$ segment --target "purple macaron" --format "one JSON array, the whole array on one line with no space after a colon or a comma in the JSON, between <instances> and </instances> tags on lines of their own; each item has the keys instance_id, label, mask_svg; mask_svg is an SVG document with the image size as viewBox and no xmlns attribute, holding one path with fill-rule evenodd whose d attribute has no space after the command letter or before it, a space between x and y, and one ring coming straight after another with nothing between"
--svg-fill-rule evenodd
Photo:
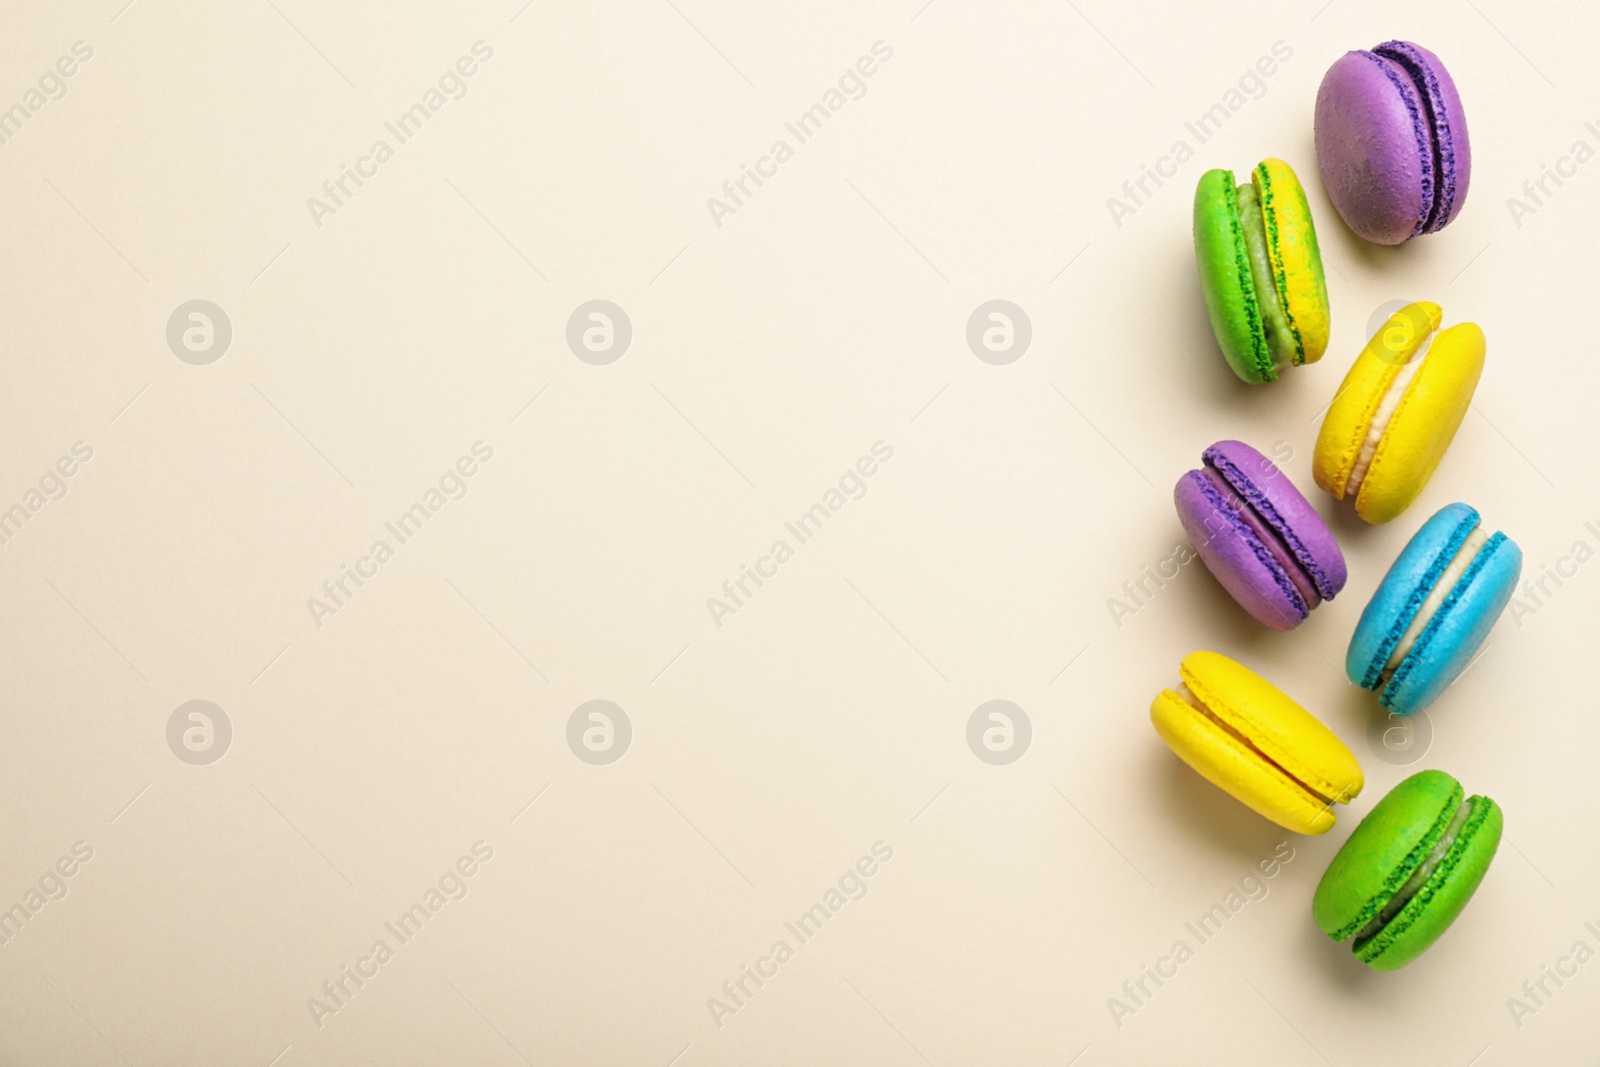
<instances>
[{"instance_id":1,"label":"purple macaron","mask_svg":"<svg viewBox=\"0 0 1600 1067\"><path fill-rule=\"evenodd\" d=\"M1202 468L1183 474L1173 494L1180 521L1206 566L1243 608L1262 625L1287 631L1299 625L1319 603L1334 598L1347 581L1347 567L1340 548L1322 518L1280 469L1255 449L1239 441L1221 441L1204 451Z\"/></svg>"},{"instance_id":2,"label":"purple macaron","mask_svg":"<svg viewBox=\"0 0 1600 1067\"><path fill-rule=\"evenodd\" d=\"M1437 232L1454 219L1465 201L1470 178L1471 156L1464 111L1453 81L1436 54L1413 43L1391 40L1374 48L1348 52L1328 68L1316 100L1314 134L1319 167L1326 192L1340 216L1362 239L1394 246L1422 234Z\"/></svg>"}]
</instances>

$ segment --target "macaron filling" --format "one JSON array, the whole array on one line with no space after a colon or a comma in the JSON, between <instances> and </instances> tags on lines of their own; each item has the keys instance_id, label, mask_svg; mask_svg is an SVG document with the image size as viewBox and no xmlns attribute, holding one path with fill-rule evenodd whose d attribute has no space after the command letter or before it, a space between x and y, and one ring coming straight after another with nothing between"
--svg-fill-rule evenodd
<instances>
[{"instance_id":1,"label":"macaron filling","mask_svg":"<svg viewBox=\"0 0 1600 1067\"><path fill-rule=\"evenodd\" d=\"M1172 692L1206 719L1256 756L1325 810L1331 810L1336 801L1322 793L1289 770L1263 750L1246 735L1212 710L1185 682L1180 682Z\"/></svg>"},{"instance_id":2,"label":"macaron filling","mask_svg":"<svg viewBox=\"0 0 1600 1067\"><path fill-rule=\"evenodd\" d=\"M1248 504L1253 512L1272 529L1323 600L1332 600L1343 587L1347 576L1342 556L1334 544L1332 551L1321 555L1310 539L1315 537L1315 531L1304 527L1314 515L1295 518L1294 497L1309 510L1300 494L1273 494L1265 484L1267 480L1283 477L1283 472L1255 453L1259 462L1255 469L1260 479L1220 442L1202 453L1203 466L1215 469Z\"/></svg>"},{"instance_id":3,"label":"macaron filling","mask_svg":"<svg viewBox=\"0 0 1600 1067\"><path fill-rule=\"evenodd\" d=\"M1448 116L1442 104L1442 92L1437 75L1409 42L1395 40L1376 46L1371 53L1395 67L1408 80L1415 95L1406 99L1407 107L1413 111L1413 122L1419 141L1419 154L1422 160L1423 194L1429 200L1426 209L1417 221L1413 234L1420 235L1440 229L1449 218L1455 195L1453 146Z\"/></svg>"},{"instance_id":4,"label":"macaron filling","mask_svg":"<svg viewBox=\"0 0 1600 1067\"><path fill-rule=\"evenodd\" d=\"M1340 498L1355 496L1363 483L1394 414L1398 409L1409 387L1418 374L1431 349L1432 340L1437 334L1431 332L1425 336L1413 355L1399 370L1389 383L1368 425L1361 445Z\"/></svg>"},{"instance_id":5,"label":"macaron filling","mask_svg":"<svg viewBox=\"0 0 1600 1067\"><path fill-rule=\"evenodd\" d=\"M1210 459L1206 458L1200 471L1220 496L1225 507L1246 525L1277 566L1273 569L1286 576L1304 604L1305 610L1309 611L1321 603L1323 598L1313 577L1302 564L1277 530L1270 526L1247 500L1238 493L1223 473L1219 471Z\"/></svg>"},{"instance_id":6,"label":"macaron filling","mask_svg":"<svg viewBox=\"0 0 1600 1067\"><path fill-rule=\"evenodd\" d=\"M1265 220L1258 191L1253 183L1244 183L1237 187L1236 195L1241 231L1245 240L1250 273L1274 370L1280 370L1289 365L1303 363L1303 355L1290 329L1282 300L1277 288Z\"/></svg>"},{"instance_id":7,"label":"macaron filling","mask_svg":"<svg viewBox=\"0 0 1600 1067\"><path fill-rule=\"evenodd\" d=\"M1433 876L1456 843L1475 810L1475 802L1482 798L1470 797L1459 804L1447 827L1425 859L1371 921L1358 932L1351 948L1357 955L1392 922L1416 896Z\"/></svg>"},{"instance_id":8,"label":"macaron filling","mask_svg":"<svg viewBox=\"0 0 1600 1067\"><path fill-rule=\"evenodd\" d=\"M1388 682L1411 651L1450 595L1456 588L1490 540L1490 534L1480 526L1474 525L1430 590L1391 653L1380 676L1380 684Z\"/></svg>"},{"instance_id":9,"label":"macaron filling","mask_svg":"<svg viewBox=\"0 0 1600 1067\"><path fill-rule=\"evenodd\" d=\"M1404 603L1395 610L1386 632L1368 658L1359 681L1352 673L1351 678L1364 688L1375 691L1384 688L1384 676L1394 648L1410 629L1410 624L1432 591L1441 584L1442 577L1480 521L1479 513L1465 505L1456 505L1443 511L1430 522L1437 522L1447 513L1453 511L1460 516L1437 549L1430 549L1425 561L1419 560L1416 565L1422 569L1421 575L1412 582ZM1429 620L1413 643L1413 652L1417 641L1426 641L1433 620ZM1486 560L1489 549L1487 545L1468 566L1468 572L1480 560ZM1433 612L1436 618L1449 602L1448 592L1445 603ZM1503 534L1489 540L1496 546L1504 539ZM1401 668L1405 670L1406 660L1401 659Z\"/></svg>"}]
</instances>

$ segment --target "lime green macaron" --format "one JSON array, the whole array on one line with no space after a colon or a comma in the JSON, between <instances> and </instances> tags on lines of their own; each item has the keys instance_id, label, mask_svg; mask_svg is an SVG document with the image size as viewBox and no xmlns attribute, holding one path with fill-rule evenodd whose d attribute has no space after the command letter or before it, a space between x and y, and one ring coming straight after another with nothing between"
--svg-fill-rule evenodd
<instances>
[{"instance_id":1,"label":"lime green macaron","mask_svg":"<svg viewBox=\"0 0 1600 1067\"><path fill-rule=\"evenodd\" d=\"M1194 207L1194 241L1202 291L1216 340L1232 370L1251 385L1273 381L1286 366L1316 362L1325 353L1329 335L1329 301L1315 228L1303 188L1291 167L1280 159L1266 159L1254 169L1250 182L1236 186L1232 172L1221 168L1205 172L1197 186Z\"/></svg>"},{"instance_id":2,"label":"lime green macaron","mask_svg":"<svg viewBox=\"0 0 1600 1067\"><path fill-rule=\"evenodd\" d=\"M1465 797L1463 786L1450 774L1429 769L1409 777L1389 792L1360 823L1326 870L1313 896L1313 917L1318 927L1335 941L1351 940L1354 956L1375 970L1390 971L1405 966L1426 951L1450 926L1466 906L1486 874L1502 836L1503 814L1497 803L1484 796Z\"/></svg>"}]
</instances>

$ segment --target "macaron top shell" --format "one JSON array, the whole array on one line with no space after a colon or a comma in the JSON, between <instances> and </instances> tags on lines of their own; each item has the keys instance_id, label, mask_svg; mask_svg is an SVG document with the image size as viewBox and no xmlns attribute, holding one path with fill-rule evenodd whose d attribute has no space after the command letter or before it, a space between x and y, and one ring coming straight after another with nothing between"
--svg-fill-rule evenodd
<instances>
[{"instance_id":1,"label":"macaron top shell","mask_svg":"<svg viewBox=\"0 0 1600 1067\"><path fill-rule=\"evenodd\" d=\"M1370 338L1346 374L1325 415L1313 454L1313 478L1319 486L1341 500L1369 427L1387 390L1434 331L1442 325L1443 312L1439 305L1429 302L1417 302L1399 310Z\"/></svg>"},{"instance_id":2,"label":"macaron top shell","mask_svg":"<svg viewBox=\"0 0 1600 1067\"><path fill-rule=\"evenodd\" d=\"M1185 657L1179 670L1185 687L1208 710L1204 713L1174 690L1163 691L1152 703L1151 718L1169 748L1204 777L1263 816L1288 829L1307 834L1322 834L1337 823L1332 806L1358 796L1365 782L1358 762L1343 742L1309 712L1253 671L1220 654L1201 650Z\"/></svg>"},{"instance_id":3,"label":"macaron top shell","mask_svg":"<svg viewBox=\"0 0 1600 1067\"><path fill-rule=\"evenodd\" d=\"M1354 938L1353 952L1366 964L1380 970L1393 970L1415 959L1441 935L1460 913L1484 877L1501 837L1504 817L1497 804L1485 797L1466 798L1462 784L1445 772L1427 769L1404 780L1379 801L1342 846L1319 883L1313 897L1313 918L1320 929L1337 942ZM1376 930L1372 928L1407 888L1414 894ZM1434 865L1420 886L1410 884L1429 861ZM1456 835L1445 840L1452 826Z\"/></svg>"},{"instance_id":4,"label":"macaron top shell","mask_svg":"<svg viewBox=\"0 0 1600 1067\"><path fill-rule=\"evenodd\" d=\"M1464 202L1470 178L1471 156L1464 111L1453 81L1436 54L1411 42L1389 41L1372 49L1349 52L1332 65L1322 81L1316 102L1314 131L1319 167L1328 194L1340 216L1362 239L1393 246L1439 229L1455 218Z\"/></svg>"},{"instance_id":5,"label":"macaron top shell","mask_svg":"<svg viewBox=\"0 0 1600 1067\"><path fill-rule=\"evenodd\" d=\"M1425 301L1400 310L1370 339L1346 376L1322 423L1314 453L1313 476L1319 486L1342 500L1367 435L1391 386L1426 342L1432 341L1391 414L1355 496L1357 514L1371 524L1391 521L1409 507L1431 479L1467 413L1485 363L1487 339L1475 323L1460 323L1432 334L1442 320L1442 309Z\"/></svg>"},{"instance_id":6,"label":"macaron top shell","mask_svg":"<svg viewBox=\"0 0 1600 1067\"><path fill-rule=\"evenodd\" d=\"M1297 364L1318 361L1326 351L1330 328L1330 306L1318 241L1305 191L1292 168L1281 159L1270 158L1257 165L1253 178L1259 193L1275 275L1275 283L1290 328L1298 343Z\"/></svg>"},{"instance_id":7,"label":"macaron top shell","mask_svg":"<svg viewBox=\"0 0 1600 1067\"><path fill-rule=\"evenodd\" d=\"M1438 55L1413 42L1391 40L1372 49L1375 54L1405 69L1423 104L1434 136L1436 199L1436 210L1423 222L1419 233L1436 233L1457 216L1466 199L1471 173L1471 152L1464 109L1454 82Z\"/></svg>"},{"instance_id":8,"label":"macaron top shell","mask_svg":"<svg viewBox=\"0 0 1600 1067\"><path fill-rule=\"evenodd\" d=\"M1418 639L1415 646L1379 694L1379 702L1399 716L1410 715L1434 703L1453 682L1464 673L1513 595L1522 567L1521 547L1498 532L1493 536Z\"/></svg>"}]
</instances>

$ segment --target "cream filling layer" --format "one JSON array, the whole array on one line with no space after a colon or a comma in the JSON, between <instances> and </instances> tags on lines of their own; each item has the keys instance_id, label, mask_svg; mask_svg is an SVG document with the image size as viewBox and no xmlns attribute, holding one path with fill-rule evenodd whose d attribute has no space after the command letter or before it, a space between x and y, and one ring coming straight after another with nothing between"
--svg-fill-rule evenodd
<instances>
[{"instance_id":1,"label":"cream filling layer","mask_svg":"<svg viewBox=\"0 0 1600 1067\"><path fill-rule=\"evenodd\" d=\"M1344 489L1344 497L1353 497L1359 491L1393 415L1428 354L1435 334L1430 334L1423 339L1418 349L1390 383L1372 418Z\"/></svg>"},{"instance_id":2,"label":"cream filling layer","mask_svg":"<svg viewBox=\"0 0 1600 1067\"><path fill-rule=\"evenodd\" d=\"M1416 641L1450 593L1455 587L1489 539L1490 533L1479 526L1471 531L1436 582L1389 657L1381 676L1386 683L1410 652Z\"/></svg>"},{"instance_id":3,"label":"cream filling layer","mask_svg":"<svg viewBox=\"0 0 1600 1067\"><path fill-rule=\"evenodd\" d=\"M1222 496L1226 507L1249 526L1287 573L1291 582L1310 608L1314 609L1323 601L1310 573L1292 552L1283 536L1265 522L1248 500L1243 497L1214 465L1207 463L1202 468L1202 473Z\"/></svg>"},{"instance_id":4,"label":"cream filling layer","mask_svg":"<svg viewBox=\"0 0 1600 1067\"><path fill-rule=\"evenodd\" d=\"M1180 682L1175 691L1184 701L1219 728L1265 762L1327 810L1331 810L1337 799L1327 796L1297 776L1262 750L1249 738L1214 712L1184 683ZM1345 802L1346 798L1340 797L1336 802Z\"/></svg>"},{"instance_id":5,"label":"cream filling layer","mask_svg":"<svg viewBox=\"0 0 1600 1067\"><path fill-rule=\"evenodd\" d=\"M1446 830L1425 860L1376 916L1356 935L1355 948L1359 947L1379 934L1404 908L1427 882L1449 851L1473 812L1474 806L1469 798L1460 805Z\"/></svg>"}]
</instances>

